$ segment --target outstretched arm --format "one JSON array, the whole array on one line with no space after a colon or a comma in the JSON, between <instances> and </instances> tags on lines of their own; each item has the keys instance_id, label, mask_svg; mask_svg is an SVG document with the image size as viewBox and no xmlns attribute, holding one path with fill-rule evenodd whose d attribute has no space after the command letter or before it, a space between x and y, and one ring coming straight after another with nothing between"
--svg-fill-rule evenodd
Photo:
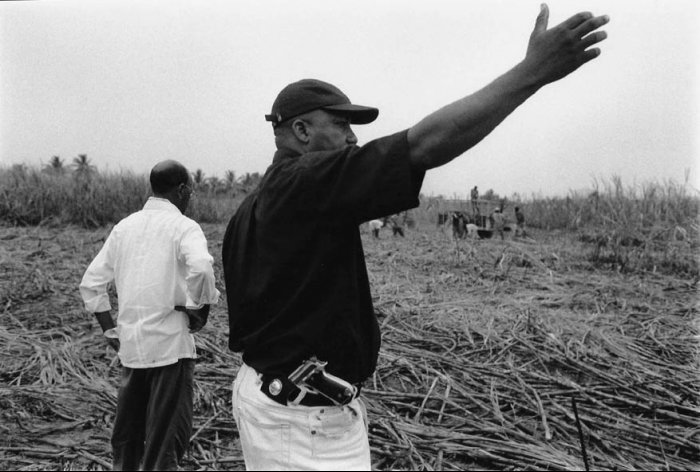
<instances>
[{"instance_id":1,"label":"outstretched arm","mask_svg":"<svg viewBox=\"0 0 700 472\"><path fill-rule=\"evenodd\" d=\"M587 12L577 14L553 28L547 29L549 13L547 5L543 4L530 38L525 59L510 70L477 92L450 104L427 116L408 131L411 163L417 168L425 170L443 165L471 148L486 136L514 110L544 85L563 78L600 54L599 48L589 48L608 37L604 31L596 31L610 20L605 16L595 16Z\"/></svg>"}]
</instances>

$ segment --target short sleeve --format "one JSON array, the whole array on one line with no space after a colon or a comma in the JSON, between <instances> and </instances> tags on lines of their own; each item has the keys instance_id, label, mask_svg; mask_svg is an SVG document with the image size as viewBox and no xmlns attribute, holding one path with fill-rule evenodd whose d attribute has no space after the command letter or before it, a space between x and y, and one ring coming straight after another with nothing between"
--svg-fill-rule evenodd
<instances>
[{"instance_id":1,"label":"short sleeve","mask_svg":"<svg viewBox=\"0 0 700 472\"><path fill-rule=\"evenodd\" d=\"M299 157L299 164L303 170L303 191L307 193L309 209L318 213L330 217L336 215L353 218L357 223L400 212L418 206L419 202L418 198L425 172L413 169L410 163L406 130L392 135L372 141L361 147L353 146L338 151L310 153Z\"/></svg>"}]
</instances>

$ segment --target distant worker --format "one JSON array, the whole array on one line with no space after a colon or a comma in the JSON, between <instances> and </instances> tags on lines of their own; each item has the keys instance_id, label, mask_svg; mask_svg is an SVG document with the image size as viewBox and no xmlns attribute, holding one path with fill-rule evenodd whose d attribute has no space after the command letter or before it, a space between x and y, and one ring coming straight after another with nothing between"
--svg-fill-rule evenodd
<instances>
[{"instance_id":1,"label":"distant worker","mask_svg":"<svg viewBox=\"0 0 700 472\"><path fill-rule=\"evenodd\" d=\"M517 205L515 208L515 213L516 223L514 235L519 236L526 237L525 224L525 219L524 215L520 209Z\"/></svg>"},{"instance_id":2,"label":"distant worker","mask_svg":"<svg viewBox=\"0 0 700 472\"><path fill-rule=\"evenodd\" d=\"M493 228L493 232L498 232L502 240L504 239L504 228L505 224L504 217L500 209L501 208L496 208L492 214Z\"/></svg>"},{"instance_id":3,"label":"distant worker","mask_svg":"<svg viewBox=\"0 0 700 472\"><path fill-rule=\"evenodd\" d=\"M189 444L193 417L193 380L196 352L193 334L205 326L211 305L217 302L220 294L215 286L215 277L205 235L197 223L184 215L193 191L191 179L185 167L175 161L163 161L151 170L150 181L154 196L149 198L142 209L120 221L113 229L99 252L87 269L80 284L80 292L87 310L95 315L109 343L117 352L122 365L122 370L111 442L114 470L176 470ZM119 304L116 326L112 318L107 285L115 283Z\"/></svg>"},{"instance_id":4,"label":"distant worker","mask_svg":"<svg viewBox=\"0 0 700 472\"><path fill-rule=\"evenodd\" d=\"M466 215L460 211L456 211L451 213L452 229L452 233L455 240L464 238L466 231L467 220Z\"/></svg>"},{"instance_id":5,"label":"distant worker","mask_svg":"<svg viewBox=\"0 0 700 472\"><path fill-rule=\"evenodd\" d=\"M479 187L475 186L474 187L471 191L471 205L473 216L478 219L479 214L480 214L478 205L478 201L479 195L478 188Z\"/></svg>"},{"instance_id":6,"label":"distant worker","mask_svg":"<svg viewBox=\"0 0 700 472\"><path fill-rule=\"evenodd\" d=\"M371 231L371 232L375 238L379 238L380 229L384 227L385 225L385 221L380 219L377 219L369 221L369 227Z\"/></svg>"},{"instance_id":7,"label":"distant worker","mask_svg":"<svg viewBox=\"0 0 700 472\"><path fill-rule=\"evenodd\" d=\"M391 227L393 236L398 236L405 237L403 225L399 220L398 215L394 215L389 217L388 221ZM404 219L405 221L405 216Z\"/></svg>"}]
</instances>

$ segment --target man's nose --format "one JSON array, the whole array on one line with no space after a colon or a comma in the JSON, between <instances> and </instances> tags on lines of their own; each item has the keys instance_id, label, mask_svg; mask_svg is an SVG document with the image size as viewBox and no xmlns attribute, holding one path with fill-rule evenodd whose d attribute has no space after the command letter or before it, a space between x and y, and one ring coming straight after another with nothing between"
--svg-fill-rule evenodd
<instances>
[{"instance_id":1,"label":"man's nose","mask_svg":"<svg viewBox=\"0 0 700 472\"><path fill-rule=\"evenodd\" d=\"M358 140L356 136L352 130L350 130L348 131L347 140L346 138L347 143L353 145L357 144Z\"/></svg>"}]
</instances>

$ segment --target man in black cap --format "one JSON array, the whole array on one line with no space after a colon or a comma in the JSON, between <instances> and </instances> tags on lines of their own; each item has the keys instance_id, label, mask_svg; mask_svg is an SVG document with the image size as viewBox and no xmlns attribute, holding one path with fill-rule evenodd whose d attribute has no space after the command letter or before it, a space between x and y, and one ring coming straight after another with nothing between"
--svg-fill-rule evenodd
<instances>
[{"instance_id":1,"label":"man in black cap","mask_svg":"<svg viewBox=\"0 0 700 472\"><path fill-rule=\"evenodd\" d=\"M364 409L358 397L361 383L374 372L381 339L372 303L359 230L360 223L416 207L425 171L449 162L479 142L511 112L543 86L565 76L599 55L599 49L590 47L606 38L600 28L609 18L583 12L548 30L548 9L544 4L532 32L525 59L486 87L431 114L411 128L359 146L350 125L371 123L379 114L376 108L354 105L336 86L308 78L288 85L279 94L266 118L273 126L277 151L258 188L243 201L227 228L223 244L223 260L229 313L230 349L243 353L243 363L233 385L233 407L247 469L285 469L370 470L371 464Z\"/></svg>"}]
</instances>

